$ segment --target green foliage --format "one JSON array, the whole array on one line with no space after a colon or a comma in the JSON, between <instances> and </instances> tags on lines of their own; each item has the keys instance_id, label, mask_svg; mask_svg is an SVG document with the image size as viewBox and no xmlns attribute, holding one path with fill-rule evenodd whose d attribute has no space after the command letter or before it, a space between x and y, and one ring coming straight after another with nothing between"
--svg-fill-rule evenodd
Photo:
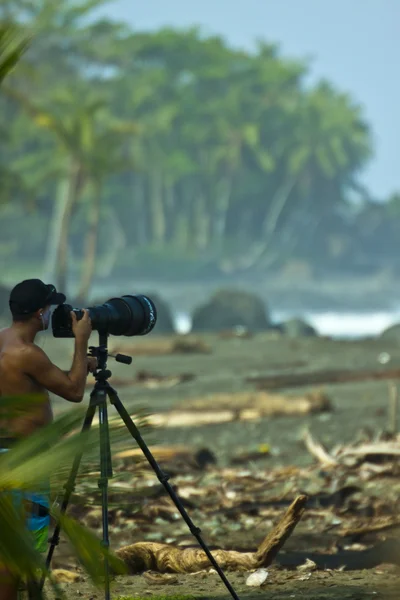
<instances>
[{"instance_id":1,"label":"green foliage","mask_svg":"<svg viewBox=\"0 0 400 600\"><path fill-rule=\"evenodd\" d=\"M7 492L15 490L39 490L51 479L52 485L60 488L70 471L75 456L84 450L89 453L98 450L98 435L92 432L85 436L75 433L83 421L85 409L78 407L74 411L70 411L51 424L20 442L7 452L0 454L0 529L2 533L0 537L0 562L5 564L15 574L23 578L32 576L45 569L44 558L35 549L29 534L19 518ZM101 557L106 556L114 572L119 573L125 572L123 563L110 553L94 535L68 516L59 514L54 505L51 509L52 516L56 519L60 518L63 531L81 563L95 584L101 584L104 576L104 562ZM14 398L1 398L2 417L10 417L23 410L26 403L42 402L43 398L28 397Z\"/></svg>"},{"instance_id":2,"label":"green foliage","mask_svg":"<svg viewBox=\"0 0 400 600\"><path fill-rule=\"evenodd\" d=\"M13 76L13 88L2 101L0 125L9 135L0 154L0 165L15 172L21 180L20 191L5 192L38 211L48 223L49 238L41 250L59 271L59 283L66 285L68 264L84 236L80 296L87 294L98 259L97 236L102 225L112 219L121 233L109 238L109 270L123 266L124 257L156 256L151 265L143 264L141 273L148 275L159 259L171 256L169 264L181 268L173 255L188 257L217 270L265 269L280 265L294 255L307 260L338 261L327 238L343 229L352 212L354 189L362 190L357 178L372 155L371 135L358 104L324 80L311 87L304 84L309 71L306 62L284 59L275 45L260 41L253 53L235 49L218 36L205 37L198 28L176 31L166 27L155 33L131 31L127 25L93 17L92 11L101 1L55 3L48 0L35 4L2 0L10 18L28 25L36 36L21 64L29 66L23 77ZM79 210L79 228L73 221ZM80 212L80 202L88 206Z\"/></svg>"},{"instance_id":3,"label":"green foliage","mask_svg":"<svg viewBox=\"0 0 400 600\"><path fill-rule=\"evenodd\" d=\"M20 30L16 27L9 24L3 23L0 22L0 84L13 69L16 66L27 47L29 42L26 38L21 36Z\"/></svg>"}]
</instances>

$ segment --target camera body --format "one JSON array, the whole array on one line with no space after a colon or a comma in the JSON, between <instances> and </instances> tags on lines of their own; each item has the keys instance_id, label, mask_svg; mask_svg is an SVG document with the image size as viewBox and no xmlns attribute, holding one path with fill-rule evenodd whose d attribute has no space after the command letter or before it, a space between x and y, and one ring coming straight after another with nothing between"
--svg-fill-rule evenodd
<instances>
[{"instance_id":1,"label":"camera body","mask_svg":"<svg viewBox=\"0 0 400 600\"><path fill-rule=\"evenodd\" d=\"M91 321L93 330L97 330L100 334L122 336L129 336L146 335L151 332L157 321L156 307L150 298L142 295L131 296L127 295L120 298L112 298L103 304L87 308ZM52 329L54 338L73 338L71 311L75 313L78 321L83 317L83 309L75 308L68 304L61 304L54 311L52 317Z\"/></svg>"},{"instance_id":2,"label":"camera body","mask_svg":"<svg viewBox=\"0 0 400 600\"><path fill-rule=\"evenodd\" d=\"M72 330L72 324L71 314L72 310L76 315L79 321L83 316L83 312L81 309L77 309L68 304L62 304L57 307L54 311L52 315L52 324L53 336L56 338L73 338L74 334Z\"/></svg>"}]
</instances>

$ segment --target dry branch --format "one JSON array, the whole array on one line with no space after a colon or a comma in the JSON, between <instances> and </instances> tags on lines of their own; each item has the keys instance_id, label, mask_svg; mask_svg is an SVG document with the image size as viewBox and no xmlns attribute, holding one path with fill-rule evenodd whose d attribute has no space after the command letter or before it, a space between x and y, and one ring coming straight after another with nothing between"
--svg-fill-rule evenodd
<instances>
[{"instance_id":1,"label":"dry branch","mask_svg":"<svg viewBox=\"0 0 400 600\"><path fill-rule=\"evenodd\" d=\"M124 561L131 573L138 573L149 570L161 572L191 573L210 568L209 560L203 550L194 548L181 549L167 544L147 542L141 542L121 548L115 554ZM245 553L220 549L211 552L222 568L228 570L245 571L270 565L285 542L291 534L304 513L307 497L303 495L296 498L282 518L275 527L262 542L256 552Z\"/></svg>"},{"instance_id":2,"label":"dry branch","mask_svg":"<svg viewBox=\"0 0 400 600\"><path fill-rule=\"evenodd\" d=\"M362 526L350 528L345 528L338 531L339 534L344 537L359 538L365 535L372 533L379 533L391 529L400 527L400 518L396 517L387 517L380 522L376 522L371 524L366 524Z\"/></svg>"},{"instance_id":3,"label":"dry branch","mask_svg":"<svg viewBox=\"0 0 400 600\"><path fill-rule=\"evenodd\" d=\"M330 455L322 445L314 439L308 430L304 435L304 442L308 451L323 465L328 466L337 466L338 464L337 460Z\"/></svg>"},{"instance_id":4,"label":"dry branch","mask_svg":"<svg viewBox=\"0 0 400 600\"><path fill-rule=\"evenodd\" d=\"M257 567L266 566L270 565L286 541L290 536L303 515L307 501L307 496L303 495L296 498L282 518L271 532L265 538L260 545L255 554L255 558L257 563Z\"/></svg>"},{"instance_id":5,"label":"dry branch","mask_svg":"<svg viewBox=\"0 0 400 600\"><path fill-rule=\"evenodd\" d=\"M307 449L319 462L325 466L348 466L353 467L363 465L379 474L381 474L393 471L394 466L393 464L389 470L380 466L376 469L374 462L391 461L395 464L399 461L400 455L400 445L398 440L386 441L380 441L363 444L356 446L347 446L337 447L333 455L328 453L322 445L314 439L310 433L306 432L303 438Z\"/></svg>"},{"instance_id":6,"label":"dry branch","mask_svg":"<svg viewBox=\"0 0 400 600\"><path fill-rule=\"evenodd\" d=\"M195 469L202 468L208 464L212 464L216 462L214 455L207 449L203 449L197 450L191 447L183 445L158 445L149 447L155 459L159 462L184 461L190 468ZM143 463L147 464L147 460L140 448L134 448L119 452L115 456L116 459L120 460L124 468L126 469L132 466L136 467L137 463Z\"/></svg>"}]
</instances>

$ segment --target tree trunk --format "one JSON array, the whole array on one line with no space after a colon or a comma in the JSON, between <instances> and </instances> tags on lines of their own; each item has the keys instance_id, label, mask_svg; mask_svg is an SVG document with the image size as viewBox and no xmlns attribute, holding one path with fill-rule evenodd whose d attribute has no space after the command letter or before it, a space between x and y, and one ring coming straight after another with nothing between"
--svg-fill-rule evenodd
<instances>
[{"instance_id":1,"label":"tree trunk","mask_svg":"<svg viewBox=\"0 0 400 600\"><path fill-rule=\"evenodd\" d=\"M43 279L46 281L54 281L57 269L57 250L63 224L63 217L65 209L65 206L68 200L69 188L70 180L66 177L60 181L57 188L56 200L53 208L47 240L47 245L43 271Z\"/></svg>"},{"instance_id":2,"label":"tree trunk","mask_svg":"<svg viewBox=\"0 0 400 600\"><path fill-rule=\"evenodd\" d=\"M177 214L175 198L175 187L173 183L169 181L164 183L164 199L166 227L166 234L165 241L169 243L174 240L174 222L176 218Z\"/></svg>"},{"instance_id":3,"label":"tree trunk","mask_svg":"<svg viewBox=\"0 0 400 600\"><path fill-rule=\"evenodd\" d=\"M199 192L194 202L194 214L193 225L194 229L193 231L196 251L204 251L209 247L210 239L210 233L211 223L209 211L207 209L207 204L205 195L203 192Z\"/></svg>"},{"instance_id":4,"label":"tree trunk","mask_svg":"<svg viewBox=\"0 0 400 600\"><path fill-rule=\"evenodd\" d=\"M68 190L63 203L63 208L58 215L61 221L56 256L56 288L66 294L67 286L68 254L68 241L71 218L76 203L82 186L82 172L81 167L77 164L72 164L69 175Z\"/></svg>"},{"instance_id":5,"label":"tree trunk","mask_svg":"<svg viewBox=\"0 0 400 600\"><path fill-rule=\"evenodd\" d=\"M94 187L94 193L92 201L89 207L89 222L85 242L85 248L82 273L78 294L78 302L83 306L88 299L91 286L95 272L97 251L98 233L100 217L102 189L103 187L102 182L97 182Z\"/></svg>"},{"instance_id":6,"label":"tree trunk","mask_svg":"<svg viewBox=\"0 0 400 600\"><path fill-rule=\"evenodd\" d=\"M297 178L292 177L277 191L272 200L271 209L264 220L262 231L264 237L268 240L275 234L280 217L290 197L292 191L296 182Z\"/></svg>"},{"instance_id":7,"label":"tree trunk","mask_svg":"<svg viewBox=\"0 0 400 600\"><path fill-rule=\"evenodd\" d=\"M98 261L97 268L98 273L102 278L111 276L114 270L121 253L127 246L127 237L120 221L120 217L115 208L108 206L105 211L104 217L107 222L107 252L101 254L101 261Z\"/></svg>"},{"instance_id":8,"label":"tree trunk","mask_svg":"<svg viewBox=\"0 0 400 600\"><path fill-rule=\"evenodd\" d=\"M233 177L226 177L219 181L216 187L216 192L217 196L215 200L216 204L216 208L213 226L213 236L217 249L221 250L222 248L226 233L227 219L233 184Z\"/></svg>"},{"instance_id":9,"label":"tree trunk","mask_svg":"<svg viewBox=\"0 0 400 600\"><path fill-rule=\"evenodd\" d=\"M256 248L252 250L249 254L241 260L240 268L247 270L253 268L259 263L261 259L265 259L268 252L271 252L272 242L277 230L278 221L290 198L291 193L297 181L297 177L291 177L286 183L279 187L272 200L271 204L271 208L264 219L262 226L262 239L258 244ZM276 259L277 255L273 253L271 256L271 265Z\"/></svg>"},{"instance_id":10,"label":"tree trunk","mask_svg":"<svg viewBox=\"0 0 400 600\"><path fill-rule=\"evenodd\" d=\"M150 213L151 219L152 241L155 245L161 246L163 244L165 237L165 214L163 202L163 194L162 175L158 170L152 173L150 184Z\"/></svg>"},{"instance_id":11,"label":"tree trunk","mask_svg":"<svg viewBox=\"0 0 400 600\"><path fill-rule=\"evenodd\" d=\"M145 208L146 200L145 178L142 174L135 173L133 176L133 197L135 221L134 225L136 234L135 236L134 245L140 247L145 246L148 241L148 221Z\"/></svg>"}]
</instances>

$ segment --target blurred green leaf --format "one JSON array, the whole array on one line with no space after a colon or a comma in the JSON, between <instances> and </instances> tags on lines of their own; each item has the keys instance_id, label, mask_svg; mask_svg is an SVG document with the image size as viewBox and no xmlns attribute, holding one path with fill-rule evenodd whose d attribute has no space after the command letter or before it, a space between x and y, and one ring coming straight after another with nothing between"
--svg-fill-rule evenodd
<instances>
[{"instance_id":1,"label":"blurred green leaf","mask_svg":"<svg viewBox=\"0 0 400 600\"><path fill-rule=\"evenodd\" d=\"M0 23L0 83L11 73L30 44L30 39L29 39L21 33L20 29L13 25L4 23Z\"/></svg>"}]
</instances>

